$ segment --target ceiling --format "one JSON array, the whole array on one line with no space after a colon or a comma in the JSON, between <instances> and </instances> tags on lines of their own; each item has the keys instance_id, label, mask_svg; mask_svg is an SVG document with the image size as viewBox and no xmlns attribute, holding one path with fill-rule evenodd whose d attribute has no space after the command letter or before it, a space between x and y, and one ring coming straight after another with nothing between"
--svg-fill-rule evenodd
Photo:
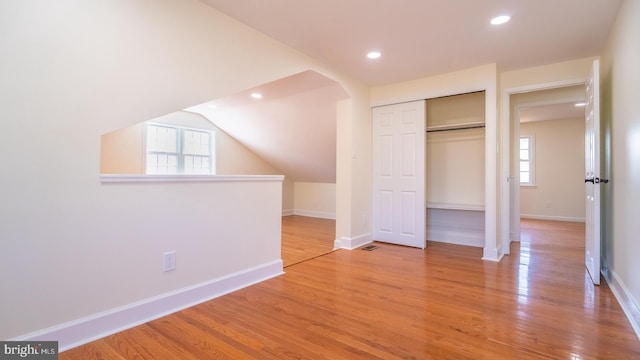
<instances>
[{"instance_id":1,"label":"ceiling","mask_svg":"<svg viewBox=\"0 0 640 360\"><path fill-rule=\"evenodd\" d=\"M504 71L599 55L615 17L621 0L369 0L268 0L200 0L261 32L370 85L381 85L459 70L489 63L497 63L500 71ZM490 18L503 14L511 15L511 21L499 26L489 24ZM373 61L366 58L366 52L377 49L383 56Z\"/></svg>"},{"instance_id":2,"label":"ceiling","mask_svg":"<svg viewBox=\"0 0 640 360\"><path fill-rule=\"evenodd\" d=\"M371 86L381 85L464 69L495 62L500 71L505 71L599 55L615 18L621 0L330 0L324 1L294 0L201 0L220 11L271 37ZM336 160L336 124L335 101L347 96L338 83L312 71L299 74L187 109L203 115L294 181L319 182L335 182ZM534 121L581 116L572 103L529 107L521 110L522 121ZM490 18L503 14L511 15L511 21L499 26L490 25ZM383 56L376 60L366 59L366 52L379 50ZM256 91L264 94L264 98L257 101L249 95Z\"/></svg>"},{"instance_id":3,"label":"ceiling","mask_svg":"<svg viewBox=\"0 0 640 360\"><path fill-rule=\"evenodd\" d=\"M293 181L299 182L336 183L336 102L349 96L337 82L313 71L306 71L273 82L252 88L230 96L214 100L185 110L201 114L280 171ZM254 93L259 93L264 96L260 99L255 99L250 96Z\"/></svg>"},{"instance_id":4,"label":"ceiling","mask_svg":"<svg viewBox=\"0 0 640 360\"><path fill-rule=\"evenodd\" d=\"M552 120L567 119L584 118L585 114L585 106L580 107L575 105L575 101L570 103L566 103L545 105L524 108L520 109L519 116L521 122L528 122Z\"/></svg>"}]
</instances>

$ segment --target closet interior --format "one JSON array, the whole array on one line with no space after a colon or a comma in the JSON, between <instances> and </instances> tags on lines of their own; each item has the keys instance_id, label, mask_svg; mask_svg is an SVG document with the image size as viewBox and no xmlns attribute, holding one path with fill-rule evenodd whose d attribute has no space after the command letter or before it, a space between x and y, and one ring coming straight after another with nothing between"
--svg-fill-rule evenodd
<instances>
[{"instance_id":1,"label":"closet interior","mask_svg":"<svg viewBox=\"0 0 640 360\"><path fill-rule=\"evenodd\" d=\"M480 247L484 247L485 206L485 91L430 99L426 101L426 216L427 229L426 236L428 240Z\"/></svg>"}]
</instances>

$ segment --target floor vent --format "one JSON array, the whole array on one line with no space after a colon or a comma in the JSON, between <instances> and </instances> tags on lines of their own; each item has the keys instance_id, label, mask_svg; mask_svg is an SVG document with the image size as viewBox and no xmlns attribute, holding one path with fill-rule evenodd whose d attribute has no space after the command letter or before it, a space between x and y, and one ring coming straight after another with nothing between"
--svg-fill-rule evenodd
<instances>
[{"instance_id":1,"label":"floor vent","mask_svg":"<svg viewBox=\"0 0 640 360\"><path fill-rule=\"evenodd\" d=\"M374 245L370 245L363 247L360 249L367 251L372 251L378 248L378 246Z\"/></svg>"}]
</instances>

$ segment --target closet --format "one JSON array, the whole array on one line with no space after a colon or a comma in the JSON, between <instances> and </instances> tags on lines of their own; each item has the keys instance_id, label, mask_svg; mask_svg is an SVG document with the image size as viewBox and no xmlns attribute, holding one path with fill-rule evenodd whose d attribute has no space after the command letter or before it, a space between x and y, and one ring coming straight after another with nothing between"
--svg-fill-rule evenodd
<instances>
[{"instance_id":1,"label":"closet","mask_svg":"<svg viewBox=\"0 0 640 360\"><path fill-rule=\"evenodd\" d=\"M372 240L424 248L427 240L474 246L485 247L485 91L375 107L372 110Z\"/></svg>"},{"instance_id":2,"label":"closet","mask_svg":"<svg viewBox=\"0 0 640 360\"><path fill-rule=\"evenodd\" d=\"M484 247L485 226L485 92L481 91L426 100L426 177L425 181L426 225L426 240Z\"/></svg>"}]
</instances>

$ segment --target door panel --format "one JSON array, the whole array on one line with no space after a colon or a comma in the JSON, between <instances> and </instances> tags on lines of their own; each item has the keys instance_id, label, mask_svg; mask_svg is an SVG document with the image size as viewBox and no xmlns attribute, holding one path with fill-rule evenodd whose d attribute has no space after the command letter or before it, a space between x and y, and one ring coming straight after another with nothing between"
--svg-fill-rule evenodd
<instances>
[{"instance_id":1,"label":"door panel","mask_svg":"<svg viewBox=\"0 0 640 360\"><path fill-rule=\"evenodd\" d=\"M586 88L585 131L585 169L586 215L585 262L588 271L594 284L600 284L600 252L601 248L600 229L600 133L599 66L599 61L595 60L593 64Z\"/></svg>"},{"instance_id":2,"label":"door panel","mask_svg":"<svg viewBox=\"0 0 640 360\"><path fill-rule=\"evenodd\" d=\"M425 234L426 227L425 190L425 101L410 102L374 108L372 113L373 119L373 173L372 204L373 210L372 223L374 240L422 248L426 245Z\"/></svg>"}]
</instances>

